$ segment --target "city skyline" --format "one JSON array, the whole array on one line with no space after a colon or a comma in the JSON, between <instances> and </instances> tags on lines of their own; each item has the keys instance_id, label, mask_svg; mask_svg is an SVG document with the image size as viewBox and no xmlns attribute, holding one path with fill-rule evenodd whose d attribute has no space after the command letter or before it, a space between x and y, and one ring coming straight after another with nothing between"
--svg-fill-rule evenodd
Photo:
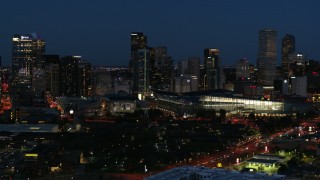
<instances>
[{"instance_id":1,"label":"city skyline","mask_svg":"<svg viewBox=\"0 0 320 180\"><path fill-rule=\"evenodd\" d=\"M46 42L46 54L57 54L61 56L74 55L80 55L95 65L128 65L130 58L130 32L143 32L148 38L148 45L152 47L166 46L168 50L168 55L172 57L175 62L192 57L200 57L203 64L202 52L206 48L211 47L221 49L221 64L232 64L245 56L251 64L256 64L258 48L258 31L264 29L273 29L278 31L277 44L277 64L280 65L281 53L281 40L287 33L296 36L296 51L304 53L310 58L318 60L320 56L317 52L320 44L317 40L317 33L320 27L316 21L318 13L316 8L320 3L316 1L310 1L304 4L295 1L290 3L270 1L262 6L259 2L248 3L229 0L224 2L199 2L185 1L184 3L164 1L148 2L131 2L127 1L115 2L102 2L88 3L84 1L75 1L52 3L48 2L36 3L27 3L22 1L14 2L6 2L1 9L1 15L4 19L2 28L0 30L1 37L0 46L0 55L5 66L11 64L12 34L37 32ZM8 7L14 7L14 11ZM32 7L33 11L28 11ZM75 12L71 13L72 8Z\"/></svg>"}]
</instances>

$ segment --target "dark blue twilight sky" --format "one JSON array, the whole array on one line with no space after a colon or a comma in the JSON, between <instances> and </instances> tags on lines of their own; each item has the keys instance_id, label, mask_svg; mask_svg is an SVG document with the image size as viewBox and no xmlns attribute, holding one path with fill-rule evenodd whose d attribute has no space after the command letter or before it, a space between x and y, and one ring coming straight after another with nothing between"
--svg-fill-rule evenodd
<instances>
[{"instance_id":1,"label":"dark blue twilight sky","mask_svg":"<svg viewBox=\"0 0 320 180\"><path fill-rule=\"evenodd\" d=\"M0 54L3 60L3 64L7 65L11 64L11 38L14 33L22 33L37 32L46 42L46 54L73 55L81 55L95 65L128 65L130 50L130 31L143 31L148 37L148 46L167 46L169 54L177 61L184 59L190 56L198 56L202 58L204 48L211 47L220 49L223 64L233 65L235 61L246 56L250 62L255 64L257 56L258 40L258 30L266 28L272 28L278 31L278 49L280 50L282 38L287 32L296 36L296 47L297 51L305 53L311 58L320 60L320 0L312 0L216 0L26 0L12 0L0 2ZM280 56L278 52L278 60L280 63Z\"/></svg>"}]
</instances>

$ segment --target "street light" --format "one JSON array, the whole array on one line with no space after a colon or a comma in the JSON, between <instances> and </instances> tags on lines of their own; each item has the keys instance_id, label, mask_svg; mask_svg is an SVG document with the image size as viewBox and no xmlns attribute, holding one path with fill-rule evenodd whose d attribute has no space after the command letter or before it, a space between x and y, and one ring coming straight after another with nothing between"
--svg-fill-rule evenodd
<instances>
[{"instance_id":1,"label":"street light","mask_svg":"<svg viewBox=\"0 0 320 180\"><path fill-rule=\"evenodd\" d=\"M70 109L69 113L71 114L69 115L73 115L74 111L73 109Z\"/></svg>"}]
</instances>

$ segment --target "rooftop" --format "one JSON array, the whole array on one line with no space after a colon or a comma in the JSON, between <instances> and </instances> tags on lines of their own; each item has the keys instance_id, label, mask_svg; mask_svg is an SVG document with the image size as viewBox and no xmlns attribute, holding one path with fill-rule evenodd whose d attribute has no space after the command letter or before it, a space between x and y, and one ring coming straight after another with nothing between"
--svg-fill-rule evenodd
<instances>
[{"instance_id":1,"label":"rooftop","mask_svg":"<svg viewBox=\"0 0 320 180\"><path fill-rule=\"evenodd\" d=\"M179 167L171 169L155 175L145 178L145 180L163 180L167 179L176 180L183 179L181 178L189 179L192 177L196 179L221 180L229 179L246 180L260 180L258 179L268 180L285 179L285 176L279 175L268 175L264 173L246 173L237 171L233 171L224 169L212 169L204 167L182 166L184 167Z\"/></svg>"}]
</instances>

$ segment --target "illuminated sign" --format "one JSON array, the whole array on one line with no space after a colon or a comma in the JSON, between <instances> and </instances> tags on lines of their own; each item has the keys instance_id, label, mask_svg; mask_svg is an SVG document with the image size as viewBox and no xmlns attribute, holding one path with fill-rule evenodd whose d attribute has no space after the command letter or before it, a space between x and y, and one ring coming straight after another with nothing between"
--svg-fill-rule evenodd
<instances>
[{"instance_id":1,"label":"illuminated sign","mask_svg":"<svg viewBox=\"0 0 320 180\"><path fill-rule=\"evenodd\" d=\"M14 41L18 41L20 39L18 38L13 38L12 40Z\"/></svg>"},{"instance_id":2,"label":"illuminated sign","mask_svg":"<svg viewBox=\"0 0 320 180\"><path fill-rule=\"evenodd\" d=\"M28 40L30 38L27 36L21 36L21 39L24 40Z\"/></svg>"},{"instance_id":3,"label":"illuminated sign","mask_svg":"<svg viewBox=\"0 0 320 180\"><path fill-rule=\"evenodd\" d=\"M29 153L25 154L25 157L38 157L38 154L32 153Z\"/></svg>"},{"instance_id":4,"label":"illuminated sign","mask_svg":"<svg viewBox=\"0 0 320 180\"><path fill-rule=\"evenodd\" d=\"M217 163L217 167L220 168L222 168L222 163Z\"/></svg>"}]
</instances>

